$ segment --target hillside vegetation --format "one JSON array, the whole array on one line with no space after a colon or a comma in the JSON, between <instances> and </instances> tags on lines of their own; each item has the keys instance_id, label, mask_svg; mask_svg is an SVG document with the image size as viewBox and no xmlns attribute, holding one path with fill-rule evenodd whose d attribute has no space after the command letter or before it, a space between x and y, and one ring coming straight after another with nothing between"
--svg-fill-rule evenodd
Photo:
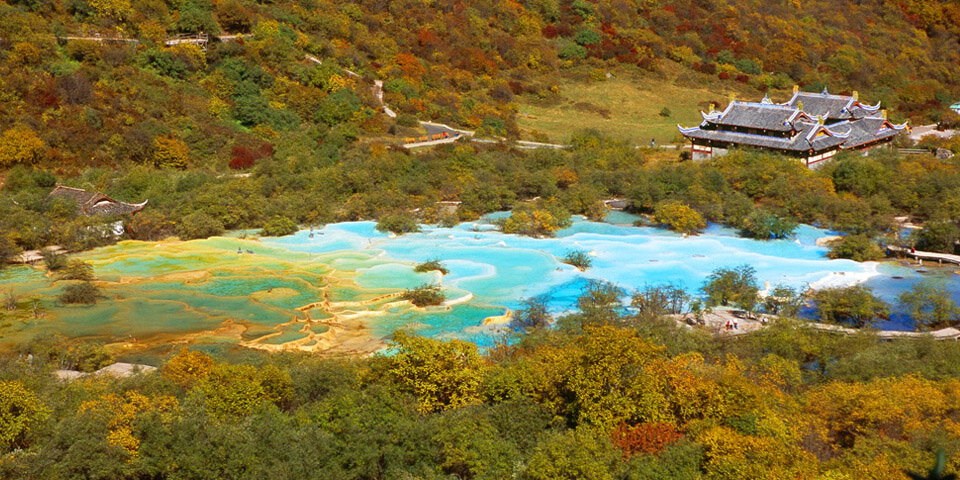
<instances>
[{"instance_id":1,"label":"hillside vegetation","mask_svg":"<svg viewBox=\"0 0 960 480\"><path fill-rule=\"evenodd\" d=\"M602 81L606 71L618 66L656 76L681 64L690 82L718 82L719 93L745 86L758 91L798 84L809 90L860 91L866 100L881 101L907 117L938 116L959 93L960 9L955 2L919 1L840 2L652 1L457 1L263 2L188 0L21 0L0 6L0 109L0 167L39 161L69 171L81 166L134 162L168 166L245 165L297 131L301 144L322 156L361 135L376 135L413 126L415 118L440 120L479 130L481 134L516 135L518 101L548 100L578 87L563 78L570 68L583 67L592 81ZM214 41L205 50L193 44L165 46L164 38L199 32L250 35L222 43ZM368 84L370 78L384 79L386 101L401 114L395 121L381 114ZM677 111L692 109L684 91L667 92L664 104L676 93ZM67 37L133 38L138 42L98 42ZM341 66L357 71L365 80L348 75ZM304 59L307 53L324 62L320 65Z\"/></svg>"},{"instance_id":2,"label":"hillside vegetation","mask_svg":"<svg viewBox=\"0 0 960 480\"><path fill-rule=\"evenodd\" d=\"M125 379L92 376L71 382L57 380L50 370L64 367L94 369L112 361L102 347L48 338L23 347L34 357L0 355L0 477L32 479L375 479L384 478L461 479L722 480L843 479L906 480L903 470L926 471L937 448L946 450L948 473L960 468L958 418L960 414L960 345L928 339L881 340L869 334L846 336L816 331L784 319L768 329L736 338L677 327L674 321L622 312L622 305L588 293L578 301L581 311L558 320L557 329L531 327L519 343L482 354L472 342L434 340L397 332L392 355L338 360L305 355L248 356L246 363L228 363L186 348L159 365L160 371Z\"/></svg>"}]
</instances>

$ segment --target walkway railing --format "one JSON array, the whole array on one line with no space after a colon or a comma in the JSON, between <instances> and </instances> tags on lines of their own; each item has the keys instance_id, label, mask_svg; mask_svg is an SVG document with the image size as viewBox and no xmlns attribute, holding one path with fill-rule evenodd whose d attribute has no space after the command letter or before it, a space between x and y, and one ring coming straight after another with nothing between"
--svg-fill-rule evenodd
<instances>
[{"instance_id":1,"label":"walkway railing","mask_svg":"<svg viewBox=\"0 0 960 480\"><path fill-rule=\"evenodd\" d=\"M886 247L888 251L899 253L916 258L919 260L935 260L939 263L947 262L960 265L960 255L947 254L943 253L920 251L890 245Z\"/></svg>"}]
</instances>

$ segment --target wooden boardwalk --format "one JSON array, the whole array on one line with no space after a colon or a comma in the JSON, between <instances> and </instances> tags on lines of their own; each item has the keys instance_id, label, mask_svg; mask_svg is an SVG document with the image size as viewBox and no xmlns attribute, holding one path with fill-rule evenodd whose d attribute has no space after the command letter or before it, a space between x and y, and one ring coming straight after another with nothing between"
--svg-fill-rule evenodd
<instances>
[{"instance_id":1,"label":"wooden boardwalk","mask_svg":"<svg viewBox=\"0 0 960 480\"><path fill-rule=\"evenodd\" d=\"M960 330L952 327L926 332L905 331L883 330L857 329L844 327L836 325L810 322L810 324L814 329L822 331L852 335L865 331L872 332L882 339L909 338L914 338L928 336L938 340L956 340L960 339Z\"/></svg>"},{"instance_id":2,"label":"wooden boardwalk","mask_svg":"<svg viewBox=\"0 0 960 480\"><path fill-rule=\"evenodd\" d=\"M916 258L920 261L925 260L936 261L941 264L945 262L960 265L960 255L947 254L941 253L921 251L891 245L887 245L887 251L898 253Z\"/></svg>"}]
</instances>

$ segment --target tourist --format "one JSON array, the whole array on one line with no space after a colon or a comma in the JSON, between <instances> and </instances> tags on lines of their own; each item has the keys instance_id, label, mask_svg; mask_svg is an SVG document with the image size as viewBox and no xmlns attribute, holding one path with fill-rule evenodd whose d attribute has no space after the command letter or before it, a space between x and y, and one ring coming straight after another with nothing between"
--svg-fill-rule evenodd
<instances>
[{"instance_id":1,"label":"tourist","mask_svg":"<svg viewBox=\"0 0 960 480\"><path fill-rule=\"evenodd\" d=\"M733 324L733 328L734 330L738 330L738 320L736 319L734 319Z\"/></svg>"},{"instance_id":2,"label":"tourist","mask_svg":"<svg viewBox=\"0 0 960 480\"><path fill-rule=\"evenodd\" d=\"M725 330L731 330L731 324L730 320L727 320L725 328L727 329Z\"/></svg>"}]
</instances>

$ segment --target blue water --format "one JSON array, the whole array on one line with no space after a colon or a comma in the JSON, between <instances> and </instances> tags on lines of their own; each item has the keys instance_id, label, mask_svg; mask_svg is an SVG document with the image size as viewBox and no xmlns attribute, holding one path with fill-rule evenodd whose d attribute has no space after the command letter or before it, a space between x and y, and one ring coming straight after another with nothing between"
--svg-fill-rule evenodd
<instances>
[{"instance_id":1,"label":"blue water","mask_svg":"<svg viewBox=\"0 0 960 480\"><path fill-rule=\"evenodd\" d=\"M631 226L634 216L617 212L608 224L577 219L554 238L539 239L499 233L487 222L466 223L450 228L423 226L423 232L398 236L376 231L374 222L355 222L326 225L311 238L306 230L287 237L262 239L265 244L290 250L317 254L346 250L374 252L383 263L371 268L359 268L357 282L361 287L398 288L439 279L439 275L413 275L410 268L415 263L438 258L451 272L441 279L449 299L472 294L472 299L447 311L413 318L403 314L381 322L375 330L386 334L408 321L420 322L424 334L469 338L483 344L490 340L477 329L483 318L504 312L504 307L516 309L526 297L544 296L552 313L572 311L579 295L590 279L614 282L630 292L647 284L670 283L695 293L709 274L718 268L748 264L755 268L762 286L784 285L800 289L847 285L865 281L881 298L894 303L897 295L924 277L906 266L826 259L827 249L814 244L817 238L833 233L802 225L791 239L762 241L740 238L733 229L713 225L700 235L686 237L660 228ZM588 251L594 263L585 273L558 260L573 250ZM886 329L910 329L909 319L899 314L880 326ZM960 298L960 280L957 275L941 273L942 279Z\"/></svg>"}]
</instances>

